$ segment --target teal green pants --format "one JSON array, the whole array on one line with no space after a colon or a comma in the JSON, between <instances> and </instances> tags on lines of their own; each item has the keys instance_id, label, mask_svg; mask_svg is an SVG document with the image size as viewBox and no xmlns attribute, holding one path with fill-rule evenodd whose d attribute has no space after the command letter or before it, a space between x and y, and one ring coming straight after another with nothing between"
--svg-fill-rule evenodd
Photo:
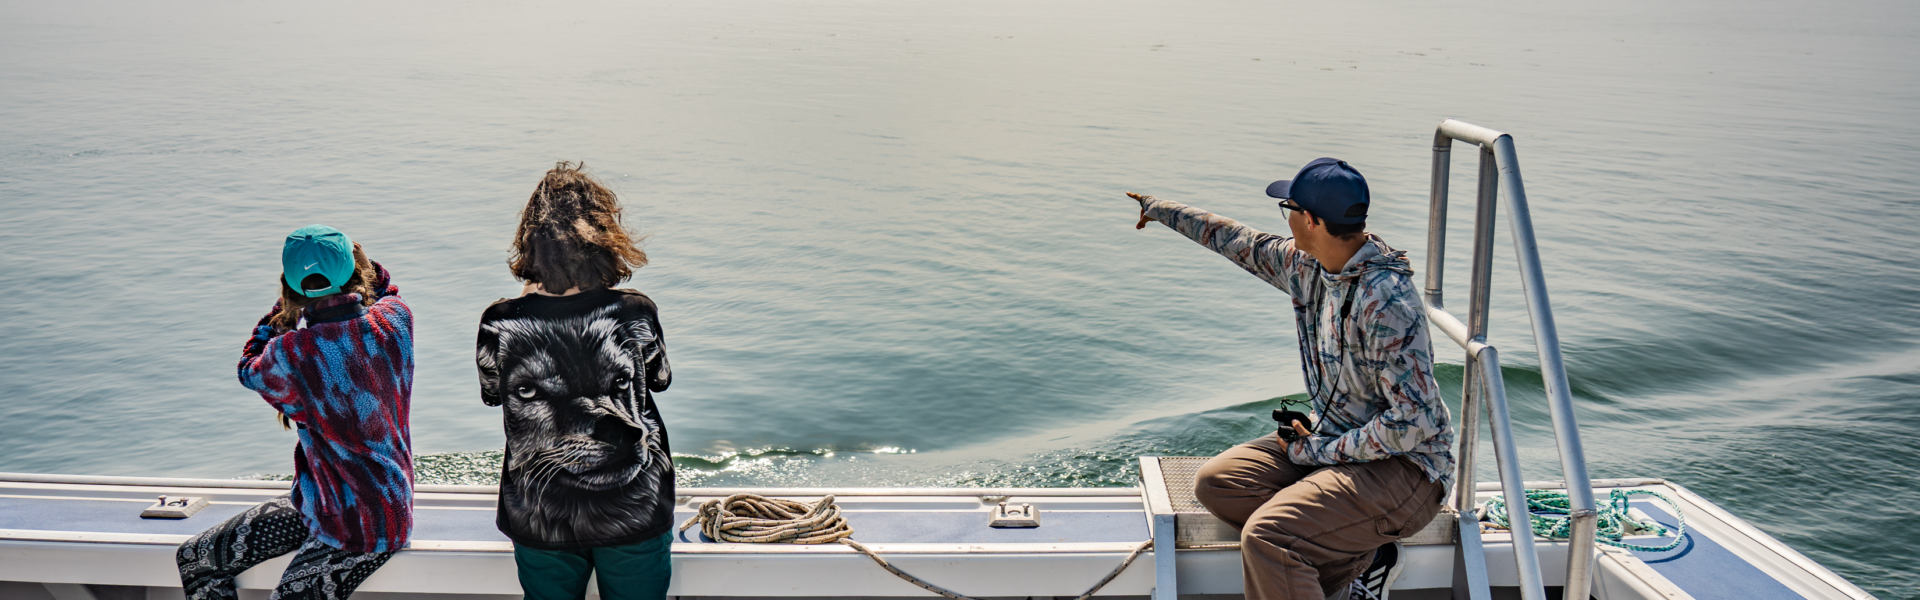
<instances>
[{"instance_id":1,"label":"teal green pants","mask_svg":"<svg viewBox=\"0 0 1920 600\"><path fill-rule=\"evenodd\" d=\"M514 554L521 586L527 600L581 600L585 595L589 577L597 572L599 596L603 600L664 600L671 580L671 531L652 539L623 546L553 551L515 545Z\"/></svg>"}]
</instances>

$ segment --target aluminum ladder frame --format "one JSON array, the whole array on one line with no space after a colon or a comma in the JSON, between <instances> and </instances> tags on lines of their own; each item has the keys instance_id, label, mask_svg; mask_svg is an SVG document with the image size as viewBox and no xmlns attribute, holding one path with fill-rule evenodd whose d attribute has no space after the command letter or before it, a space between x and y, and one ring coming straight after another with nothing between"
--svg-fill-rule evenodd
<instances>
[{"instance_id":1,"label":"aluminum ladder frame","mask_svg":"<svg viewBox=\"0 0 1920 600\"><path fill-rule=\"evenodd\" d=\"M1426 313L1432 323L1467 351L1453 505L1459 512L1459 540L1455 555L1453 593L1454 599L1491 600L1485 555L1474 507L1474 460L1482 404L1488 416L1504 498L1517 516L1527 505L1508 410L1497 348L1486 342L1496 204L1503 186L1513 241L1571 507L1571 535L1564 598L1589 598L1597 513L1567 383L1565 369L1512 138L1508 134L1449 118L1437 126L1433 147L1425 295ZM1444 310L1442 290L1451 148L1456 139L1479 147L1478 187L1467 323ZM1521 597L1525 600L1545 600L1545 591L1529 519L1514 519L1511 530Z\"/></svg>"}]
</instances>

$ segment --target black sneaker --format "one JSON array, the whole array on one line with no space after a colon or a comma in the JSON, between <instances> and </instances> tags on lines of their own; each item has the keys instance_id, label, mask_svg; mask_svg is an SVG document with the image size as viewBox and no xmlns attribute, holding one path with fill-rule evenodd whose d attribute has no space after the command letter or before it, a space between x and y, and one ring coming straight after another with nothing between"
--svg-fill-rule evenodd
<instances>
[{"instance_id":1,"label":"black sneaker","mask_svg":"<svg viewBox=\"0 0 1920 600\"><path fill-rule=\"evenodd\" d=\"M1404 564L1400 561L1401 543L1397 541L1377 548L1371 563L1351 585L1349 596L1350 600L1387 600L1390 588L1404 569Z\"/></svg>"}]
</instances>

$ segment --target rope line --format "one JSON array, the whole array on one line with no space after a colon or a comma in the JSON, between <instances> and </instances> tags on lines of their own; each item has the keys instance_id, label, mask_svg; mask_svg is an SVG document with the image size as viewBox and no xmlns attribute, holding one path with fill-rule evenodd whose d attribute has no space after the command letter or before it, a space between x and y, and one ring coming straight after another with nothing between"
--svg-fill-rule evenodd
<instances>
[{"instance_id":1,"label":"rope line","mask_svg":"<svg viewBox=\"0 0 1920 600\"><path fill-rule=\"evenodd\" d=\"M1597 508L1596 539L1601 543L1630 550L1651 551L1664 551L1678 548L1686 535L1686 522L1677 502L1658 492L1647 490L1628 490L1614 489L1605 503ZM1565 492L1550 490L1524 490L1529 520L1535 534L1551 540L1569 540L1571 503ZM1671 530L1651 519L1636 520L1629 513L1629 497L1637 495L1657 497L1672 508L1677 521L1677 529ZM1485 503L1486 519L1498 526L1511 530L1511 516L1503 496L1494 496ZM1629 525L1656 535L1673 534L1673 540L1662 546L1639 545L1623 541L1629 530Z\"/></svg>"},{"instance_id":2,"label":"rope line","mask_svg":"<svg viewBox=\"0 0 1920 600\"><path fill-rule=\"evenodd\" d=\"M721 542L818 544L838 542L866 555L887 571L919 587L954 600L981 600L956 593L907 573L895 567L872 550L852 539L853 530L834 503L834 496L829 495L812 504L786 499L768 498L754 494L735 494L724 499L707 501L699 506L696 515L681 524L677 530L684 531L697 524L708 538ZM1143 552L1153 546L1149 539L1133 549L1117 567L1075 600L1087 600L1124 571Z\"/></svg>"}]
</instances>

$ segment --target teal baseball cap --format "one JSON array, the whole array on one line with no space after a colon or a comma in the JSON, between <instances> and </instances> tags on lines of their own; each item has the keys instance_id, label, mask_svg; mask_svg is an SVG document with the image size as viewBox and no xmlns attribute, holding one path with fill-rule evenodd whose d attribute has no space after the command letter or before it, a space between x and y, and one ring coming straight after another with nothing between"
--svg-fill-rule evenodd
<instances>
[{"instance_id":1,"label":"teal baseball cap","mask_svg":"<svg viewBox=\"0 0 1920 600\"><path fill-rule=\"evenodd\" d=\"M283 276L288 286L308 297L319 297L337 293L351 277L356 267L353 251L353 243L347 235L332 227L316 224L300 228L287 236L282 251ZM322 289L302 289L302 283L309 275L319 274L330 284Z\"/></svg>"}]
</instances>

